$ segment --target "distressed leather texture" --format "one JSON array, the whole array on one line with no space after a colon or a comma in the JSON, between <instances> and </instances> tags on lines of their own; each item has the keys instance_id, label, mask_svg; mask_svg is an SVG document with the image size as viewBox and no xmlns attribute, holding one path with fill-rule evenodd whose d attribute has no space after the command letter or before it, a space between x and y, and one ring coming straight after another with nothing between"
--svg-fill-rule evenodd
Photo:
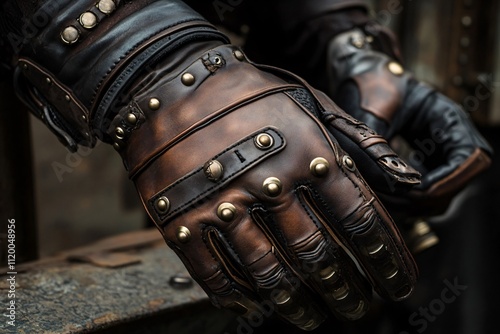
<instances>
[{"instance_id":1,"label":"distressed leather texture","mask_svg":"<svg viewBox=\"0 0 500 334\"><path fill-rule=\"evenodd\" d=\"M382 297L392 300L403 300L413 291L417 275L417 268L393 221L356 167L356 163L321 122L321 117L349 117L324 95L312 89L299 78L279 69L254 66L237 47L225 45L200 53L185 67L172 71L163 79L161 66L136 84L141 88L115 118L107 133L114 140L147 210L171 248L179 255L191 274L205 290L215 305L231 309L247 317L262 315L264 309L305 330L314 330L331 312L340 319L353 320L367 313L373 289ZM374 134L364 147L356 124L344 123L341 127L347 142L360 151L377 144L384 144L388 155L394 155L382 138ZM141 123L116 137L116 130L130 113L140 116ZM220 178L207 171L215 160L222 169ZM258 137L263 134L271 138L269 146L258 147ZM327 168L312 168L317 158L325 159ZM193 53L178 53L179 59L192 59ZM183 80L187 73L195 77L187 85ZM159 102L152 108L150 103L153 98ZM275 187L265 188L271 182Z\"/></svg>"}]
</instances>

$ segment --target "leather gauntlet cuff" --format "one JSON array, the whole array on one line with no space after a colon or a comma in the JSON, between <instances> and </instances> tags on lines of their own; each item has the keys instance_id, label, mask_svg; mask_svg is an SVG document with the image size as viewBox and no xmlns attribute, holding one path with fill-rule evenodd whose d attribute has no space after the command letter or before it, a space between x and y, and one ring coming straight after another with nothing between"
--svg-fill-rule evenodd
<instances>
[{"instance_id":1,"label":"leather gauntlet cuff","mask_svg":"<svg viewBox=\"0 0 500 334\"><path fill-rule=\"evenodd\" d=\"M118 107L120 96L126 94L129 85L167 55L171 54L184 45L198 41L218 41L227 42L227 38L181 1L175 0L140 0L129 2L120 0L68 1L48 1L40 7L34 15L53 18L47 26L20 48L14 78L16 89L20 97L38 117L42 119L70 150L77 150L77 145L94 146L96 138L109 141L102 132L108 125Z\"/></svg>"}]
</instances>

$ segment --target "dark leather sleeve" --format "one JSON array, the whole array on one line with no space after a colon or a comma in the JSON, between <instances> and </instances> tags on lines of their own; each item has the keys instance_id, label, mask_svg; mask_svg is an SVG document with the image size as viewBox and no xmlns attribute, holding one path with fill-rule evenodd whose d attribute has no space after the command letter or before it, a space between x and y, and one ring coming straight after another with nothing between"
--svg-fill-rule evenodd
<instances>
[{"instance_id":1,"label":"dark leather sleeve","mask_svg":"<svg viewBox=\"0 0 500 334\"><path fill-rule=\"evenodd\" d=\"M19 96L38 117L42 119L70 150L76 150L77 145L94 146L96 138L108 141L102 130L119 106L120 97L137 77L154 66L157 61L185 45L200 41L227 41L226 37L184 3L178 0L160 1L151 0L125 1L118 0L82 1L46 1L33 11L32 18L45 18L48 23L29 36L25 34L16 47L14 70L14 84ZM147 26L147 29L130 29L137 26Z\"/></svg>"}]
</instances>

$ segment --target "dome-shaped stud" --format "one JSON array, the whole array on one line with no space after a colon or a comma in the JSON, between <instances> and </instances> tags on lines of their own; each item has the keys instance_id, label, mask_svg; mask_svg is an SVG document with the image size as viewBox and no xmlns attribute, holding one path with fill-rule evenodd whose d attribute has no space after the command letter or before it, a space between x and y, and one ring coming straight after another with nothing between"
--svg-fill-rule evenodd
<instances>
[{"instance_id":1,"label":"dome-shaped stud","mask_svg":"<svg viewBox=\"0 0 500 334\"><path fill-rule=\"evenodd\" d=\"M404 73L404 69L403 68L399 63L392 61L387 64L388 68L391 73L397 76L401 75Z\"/></svg>"},{"instance_id":2,"label":"dome-shaped stud","mask_svg":"<svg viewBox=\"0 0 500 334\"><path fill-rule=\"evenodd\" d=\"M222 165L219 161L215 160L214 160L207 162L203 167L203 169L204 173L208 180L215 182L219 181L222 178L224 169Z\"/></svg>"},{"instance_id":3,"label":"dome-shaped stud","mask_svg":"<svg viewBox=\"0 0 500 334\"><path fill-rule=\"evenodd\" d=\"M235 58L240 61L242 61L246 58L245 57L242 51L238 50L235 50L233 54L234 54Z\"/></svg>"},{"instance_id":4,"label":"dome-shaped stud","mask_svg":"<svg viewBox=\"0 0 500 334\"><path fill-rule=\"evenodd\" d=\"M83 13L82 13L79 18L79 21L83 28L90 29L96 26L97 24L97 16L93 13L88 11Z\"/></svg>"},{"instance_id":5,"label":"dome-shaped stud","mask_svg":"<svg viewBox=\"0 0 500 334\"><path fill-rule=\"evenodd\" d=\"M76 27L72 26L68 26L62 31L60 36L62 41L67 44L71 44L75 43L79 39L80 33Z\"/></svg>"},{"instance_id":6,"label":"dome-shaped stud","mask_svg":"<svg viewBox=\"0 0 500 334\"><path fill-rule=\"evenodd\" d=\"M115 130L115 136L116 138L122 140L120 139L124 139L125 133L125 131L120 127L116 127Z\"/></svg>"},{"instance_id":7,"label":"dome-shaped stud","mask_svg":"<svg viewBox=\"0 0 500 334\"><path fill-rule=\"evenodd\" d=\"M176 232L176 236L179 242L184 243L185 243L189 242L191 238L191 234L190 230L186 227L185 226L181 226L177 228Z\"/></svg>"},{"instance_id":8,"label":"dome-shaped stud","mask_svg":"<svg viewBox=\"0 0 500 334\"><path fill-rule=\"evenodd\" d=\"M354 172L356 169L356 165L350 156L346 155L344 155L343 159L342 157L342 162L346 168L352 172Z\"/></svg>"},{"instance_id":9,"label":"dome-shaped stud","mask_svg":"<svg viewBox=\"0 0 500 334\"><path fill-rule=\"evenodd\" d=\"M159 212L164 214L165 213L170 209L170 201L165 196L161 196L163 197L158 198L155 203L156 208Z\"/></svg>"},{"instance_id":10,"label":"dome-shaped stud","mask_svg":"<svg viewBox=\"0 0 500 334\"><path fill-rule=\"evenodd\" d=\"M263 183L262 189L265 194L271 197L275 197L281 194L282 190L282 184L280 180L278 178L274 177L268 177Z\"/></svg>"},{"instance_id":11,"label":"dome-shaped stud","mask_svg":"<svg viewBox=\"0 0 500 334\"><path fill-rule=\"evenodd\" d=\"M353 172L356 170L356 166L354 161L351 157L346 155L346 156L343 157L343 164L345 167L347 169L352 172Z\"/></svg>"},{"instance_id":12,"label":"dome-shaped stud","mask_svg":"<svg viewBox=\"0 0 500 334\"><path fill-rule=\"evenodd\" d=\"M113 142L113 148L118 151L122 148L121 147L120 144L115 142L114 144Z\"/></svg>"},{"instance_id":13,"label":"dome-shaped stud","mask_svg":"<svg viewBox=\"0 0 500 334\"><path fill-rule=\"evenodd\" d=\"M138 121L137 116L132 113L128 113L126 116L126 119L127 123L132 124L130 125L135 125L137 122Z\"/></svg>"},{"instance_id":14,"label":"dome-shaped stud","mask_svg":"<svg viewBox=\"0 0 500 334\"><path fill-rule=\"evenodd\" d=\"M218 207L217 212L217 216L222 220L226 222L228 222L232 221L235 217L236 213L236 209L234 205L226 202L227 203L223 203Z\"/></svg>"},{"instance_id":15,"label":"dome-shaped stud","mask_svg":"<svg viewBox=\"0 0 500 334\"><path fill-rule=\"evenodd\" d=\"M97 3L97 7L99 10L100 11L105 14L109 14L113 12L116 8L116 4L111 0L101 0Z\"/></svg>"},{"instance_id":16,"label":"dome-shaped stud","mask_svg":"<svg viewBox=\"0 0 500 334\"><path fill-rule=\"evenodd\" d=\"M254 141L257 148L264 150L269 149L274 144L274 140L272 136L266 133L262 133L256 136Z\"/></svg>"},{"instance_id":17,"label":"dome-shaped stud","mask_svg":"<svg viewBox=\"0 0 500 334\"><path fill-rule=\"evenodd\" d=\"M364 47L365 45L365 38L364 36L360 34L357 34L351 38L351 44L357 48L360 49Z\"/></svg>"},{"instance_id":18,"label":"dome-shaped stud","mask_svg":"<svg viewBox=\"0 0 500 334\"><path fill-rule=\"evenodd\" d=\"M186 86L190 86L194 84L195 82L195 77L190 73L187 72L183 74L181 78L181 82Z\"/></svg>"},{"instance_id":19,"label":"dome-shaped stud","mask_svg":"<svg viewBox=\"0 0 500 334\"><path fill-rule=\"evenodd\" d=\"M314 159L313 159L310 164L310 170L312 174L318 177L322 177L327 175L330 167L329 163L325 158L319 157Z\"/></svg>"},{"instance_id":20,"label":"dome-shaped stud","mask_svg":"<svg viewBox=\"0 0 500 334\"><path fill-rule=\"evenodd\" d=\"M148 107L152 110L158 110L160 107L161 103L159 99L155 98L151 98L148 103Z\"/></svg>"}]
</instances>

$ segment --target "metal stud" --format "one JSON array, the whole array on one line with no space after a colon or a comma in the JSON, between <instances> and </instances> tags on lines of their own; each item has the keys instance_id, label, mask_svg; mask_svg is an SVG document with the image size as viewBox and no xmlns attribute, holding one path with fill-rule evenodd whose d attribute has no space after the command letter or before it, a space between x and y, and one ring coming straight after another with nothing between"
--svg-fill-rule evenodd
<instances>
[{"instance_id":1,"label":"metal stud","mask_svg":"<svg viewBox=\"0 0 500 334\"><path fill-rule=\"evenodd\" d=\"M151 98L149 101L148 105L151 110L157 110L159 109L161 104L159 99L155 98Z\"/></svg>"},{"instance_id":2,"label":"metal stud","mask_svg":"<svg viewBox=\"0 0 500 334\"><path fill-rule=\"evenodd\" d=\"M256 136L254 141L257 148L264 150L268 149L269 148L274 144L274 140L272 136L266 133L262 133Z\"/></svg>"},{"instance_id":3,"label":"metal stud","mask_svg":"<svg viewBox=\"0 0 500 334\"><path fill-rule=\"evenodd\" d=\"M86 115L83 115L81 116L82 120L86 121L87 119Z\"/></svg>"},{"instance_id":4,"label":"metal stud","mask_svg":"<svg viewBox=\"0 0 500 334\"><path fill-rule=\"evenodd\" d=\"M195 82L195 77L190 73L187 72L183 74L181 78L181 82L186 86L190 86L194 84Z\"/></svg>"},{"instance_id":5,"label":"metal stud","mask_svg":"<svg viewBox=\"0 0 500 334\"><path fill-rule=\"evenodd\" d=\"M388 68L391 73L397 76L401 75L404 73L404 69L403 68L399 63L392 61L387 64Z\"/></svg>"},{"instance_id":6,"label":"metal stud","mask_svg":"<svg viewBox=\"0 0 500 334\"><path fill-rule=\"evenodd\" d=\"M125 133L125 131L120 127L116 127L115 130L115 134L116 138L122 140L120 139L124 139Z\"/></svg>"},{"instance_id":7,"label":"metal stud","mask_svg":"<svg viewBox=\"0 0 500 334\"><path fill-rule=\"evenodd\" d=\"M101 0L97 3L97 8L103 13L105 14L109 14L113 12L116 8L116 4L111 0Z\"/></svg>"},{"instance_id":8,"label":"metal stud","mask_svg":"<svg viewBox=\"0 0 500 334\"><path fill-rule=\"evenodd\" d=\"M96 26L97 22L97 16L93 13L88 11L83 13L82 13L79 18L79 21L82 26L87 29L90 29Z\"/></svg>"},{"instance_id":9,"label":"metal stud","mask_svg":"<svg viewBox=\"0 0 500 334\"><path fill-rule=\"evenodd\" d=\"M245 57L242 51L238 50L235 50L234 53L235 58L240 61L242 61L246 58Z\"/></svg>"},{"instance_id":10,"label":"metal stud","mask_svg":"<svg viewBox=\"0 0 500 334\"><path fill-rule=\"evenodd\" d=\"M132 113L128 113L126 117L127 124L128 123L132 125L135 125L137 122L138 121L137 116Z\"/></svg>"},{"instance_id":11,"label":"metal stud","mask_svg":"<svg viewBox=\"0 0 500 334\"><path fill-rule=\"evenodd\" d=\"M185 226L181 226L177 228L176 232L176 236L179 242L184 243L185 243L189 242L191 238L191 234L190 230L186 227Z\"/></svg>"},{"instance_id":12,"label":"metal stud","mask_svg":"<svg viewBox=\"0 0 500 334\"><path fill-rule=\"evenodd\" d=\"M61 36L62 41L67 44L72 44L76 42L79 39L80 33L77 28L76 28L73 26L68 26L62 31L60 36Z\"/></svg>"},{"instance_id":13,"label":"metal stud","mask_svg":"<svg viewBox=\"0 0 500 334\"><path fill-rule=\"evenodd\" d=\"M268 177L263 183L262 189L265 194L271 197L275 197L281 194L282 190L282 184L280 180L278 178L274 177Z\"/></svg>"},{"instance_id":14,"label":"metal stud","mask_svg":"<svg viewBox=\"0 0 500 334\"><path fill-rule=\"evenodd\" d=\"M121 145L120 147L119 143L115 143L117 142L113 143L113 146L115 150L119 151L121 149Z\"/></svg>"},{"instance_id":15,"label":"metal stud","mask_svg":"<svg viewBox=\"0 0 500 334\"><path fill-rule=\"evenodd\" d=\"M69 102L71 100L70 96L66 94L65 96L65 100Z\"/></svg>"},{"instance_id":16,"label":"metal stud","mask_svg":"<svg viewBox=\"0 0 500 334\"><path fill-rule=\"evenodd\" d=\"M170 201L165 196L161 196L163 197L158 198L155 203L156 209L161 213L167 213L170 208Z\"/></svg>"},{"instance_id":17,"label":"metal stud","mask_svg":"<svg viewBox=\"0 0 500 334\"><path fill-rule=\"evenodd\" d=\"M234 205L230 203L225 202L220 205L219 206L217 210L217 216L222 220L226 222L231 222L234 218L236 213L236 209Z\"/></svg>"},{"instance_id":18,"label":"metal stud","mask_svg":"<svg viewBox=\"0 0 500 334\"><path fill-rule=\"evenodd\" d=\"M364 36L360 35L361 34L357 34L351 38L351 44L357 48L360 49L364 47L365 45L365 40Z\"/></svg>"},{"instance_id":19,"label":"metal stud","mask_svg":"<svg viewBox=\"0 0 500 334\"><path fill-rule=\"evenodd\" d=\"M346 156L343 157L343 163L344 165L349 171L354 172L356 170L356 166L354 161L351 157L346 155Z\"/></svg>"},{"instance_id":20,"label":"metal stud","mask_svg":"<svg viewBox=\"0 0 500 334\"><path fill-rule=\"evenodd\" d=\"M48 77L46 77L46 83L50 85L52 82L50 78Z\"/></svg>"},{"instance_id":21,"label":"metal stud","mask_svg":"<svg viewBox=\"0 0 500 334\"><path fill-rule=\"evenodd\" d=\"M310 170L313 175L320 177L326 176L329 170L329 163L325 158L319 157L314 159L313 159L310 164Z\"/></svg>"},{"instance_id":22,"label":"metal stud","mask_svg":"<svg viewBox=\"0 0 500 334\"><path fill-rule=\"evenodd\" d=\"M204 173L208 180L215 182L219 181L222 178L224 169L222 165L219 161L215 160L214 160L207 162L203 167L203 169Z\"/></svg>"}]
</instances>

